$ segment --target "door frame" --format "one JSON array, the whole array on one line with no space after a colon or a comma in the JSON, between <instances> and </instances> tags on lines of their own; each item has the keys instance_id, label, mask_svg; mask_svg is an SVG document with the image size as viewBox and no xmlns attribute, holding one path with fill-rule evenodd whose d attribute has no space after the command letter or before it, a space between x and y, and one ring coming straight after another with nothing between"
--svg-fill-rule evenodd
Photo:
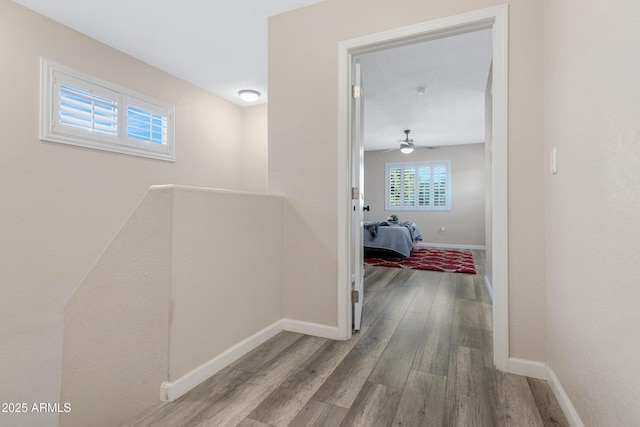
<instances>
[{"instance_id":1,"label":"door frame","mask_svg":"<svg viewBox=\"0 0 640 427\"><path fill-rule=\"evenodd\" d=\"M338 121L339 140L338 161L338 298L338 339L349 339L351 335L351 277L350 270L351 254L360 248L352 248L351 233L358 232L351 227L351 173L350 154L355 143L352 139L351 92L352 58L357 55L482 29L493 28L493 100L491 112L492 135L491 148L491 236L490 259L492 275L491 282L493 290L493 336L494 364L500 371L509 371L508 273L508 5L504 4L483 9L339 42L339 90Z\"/></svg>"},{"instance_id":2,"label":"door frame","mask_svg":"<svg viewBox=\"0 0 640 427\"><path fill-rule=\"evenodd\" d=\"M353 85L358 87L358 91L352 91L352 108L350 114L352 126L352 136L350 145L352 149L350 166L352 191L351 230L352 257L350 259L350 265L352 289L358 295L354 302L352 293L352 315L353 331L360 331L362 324L362 312L364 301L364 253L363 240L364 200L364 184L363 180L364 172L364 157L362 133L364 129L363 120L364 91L362 85L362 76L360 70L361 65L359 59L355 58L351 65L355 72L353 76ZM357 196L353 191L357 187Z\"/></svg>"}]
</instances>

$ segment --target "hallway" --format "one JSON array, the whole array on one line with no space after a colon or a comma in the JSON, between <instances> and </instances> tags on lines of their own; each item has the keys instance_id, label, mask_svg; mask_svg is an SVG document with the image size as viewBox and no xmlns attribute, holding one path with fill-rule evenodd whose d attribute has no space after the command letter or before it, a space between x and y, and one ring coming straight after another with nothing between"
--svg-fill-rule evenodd
<instances>
[{"instance_id":1,"label":"hallway","mask_svg":"<svg viewBox=\"0 0 640 427\"><path fill-rule=\"evenodd\" d=\"M473 251L478 274L474 275L366 266L363 330L346 343L288 332L282 332L220 372L175 402L166 405L134 425L139 426L374 426L568 426L547 382L495 371L492 362L492 307L484 282L484 251Z\"/></svg>"}]
</instances>

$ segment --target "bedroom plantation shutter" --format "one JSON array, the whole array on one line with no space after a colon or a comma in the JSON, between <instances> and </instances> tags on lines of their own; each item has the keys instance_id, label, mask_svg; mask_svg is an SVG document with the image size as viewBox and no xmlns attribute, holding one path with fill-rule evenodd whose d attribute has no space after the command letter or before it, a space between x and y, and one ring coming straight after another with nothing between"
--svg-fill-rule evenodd
<instances>
[{"instance_id":1,"label":"bedroom plantation shutter","mask_svg":"<svg viewBox=\"0 0 640 427\"><path fill-rule=\"evenodd\" d=\"M450 161L428 161L426 162L416 162L390 163L386 164L387 189L386 194L386 210L449 210L451 185L450 180Z\"/></svg>"},{"instance_id":2,"label":"bedroom plantation shutter","mask_svg":"<svg viewBox=\"0 0 640 427\"><path fill-rule=\"evenodd\" d=\"M405 168L403 172L403 206L415 206L415 186L416 172L415 168Z\"/></svg>"},{"instance_id":3,"label":"bedroom plantation shutter","mask_svg":"<svg viewBox=\"0 0 640 427\"><path fill-rule=\"evenodd\" d=\"M433 176L434 185L433 192L433 206L442 207L447 206L447 184L448 176L446 168L443 166L434 167Z\"/></svg>"},{"instance_id":4,"label":"bedroom plantation shutter","mask_svg":"<svg viewBox=\"0 0 640 427\"><path fill-rule=\"evenodd\" d=\"M418 206L424 207L431 206L431 167L420 167L418 174Z\"/></svg>"},{"instance_id":5,"label":"bedroom plantation shutter","mask_svg":"<svg viewBox=\"0 0 640 427\"><path fill-rule=\"evenodd\" d=\"M394 207L398 207L401 206L402 182L402 168L393 168L389 170L389 204Z\"/></svg>"}]
</instances>

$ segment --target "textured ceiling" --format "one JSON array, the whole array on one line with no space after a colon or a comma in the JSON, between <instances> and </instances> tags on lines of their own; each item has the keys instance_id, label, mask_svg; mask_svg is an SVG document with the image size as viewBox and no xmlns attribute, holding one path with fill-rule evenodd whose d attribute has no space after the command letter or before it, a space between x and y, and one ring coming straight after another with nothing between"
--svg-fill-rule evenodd
<instances>
[{"instance_id":1,"label":"textured ceiling","mask_svg":"<svg viewBox=\"0 0 640 427\"><path fill-rule=\"evenodd\" d=\"M13 1L158 68L240 105L248 105L237 96L239 89L255 89L266 95L258 102L267 102L267 21L269 16L317 3L323 0L112 0L105 1L89 0L13 0Z\"/></svg>"},{"instance_id":2,"label":"textured ceiling","mask_svg":"<svg viewBox=\"0 0 640 427\"><path fill-rule=\"evenodd\" d=\"M321 2L317 0L180 0L110 0L104 3L93 0L12 0L18 3L147 63L240 105L249 105L237 96L238 89L256 89L264 95L257 103L267 102L267 21L269 16ZM361 56L365 102L365 150L397 148L404 129L411 129L411 137L417 145L431 146L482 142L484 138L484 93L492 55L491 30L475 32L372 53ZM417 87L426 87L424 95L418 95Z\"/></svg>"},{"instance_id":3,"label":"textured ceiling","mask_svg":"<svg viewBox=\"0 0 640 427\"><path fill-rule=\"evenodd\" d=\"M492 40L491 29L474 32L361 55L364 102L364 137L366 150L399 148L399 140L404 138L403 129L411 129L410 137L416 145L432 146L477 143L483 142L485 134L484 116L485 92L492 56ZM418 87L426 88L424 94L418 94Z\"/></svg>"}]
</instances>

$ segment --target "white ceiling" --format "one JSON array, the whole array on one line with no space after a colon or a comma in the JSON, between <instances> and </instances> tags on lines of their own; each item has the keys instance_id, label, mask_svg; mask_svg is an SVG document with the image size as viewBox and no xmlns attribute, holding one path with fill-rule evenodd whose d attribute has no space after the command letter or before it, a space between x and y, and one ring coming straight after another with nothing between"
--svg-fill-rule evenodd
<instances>
[{"instance_id":1,"label":"white ceiling","mask_svg":"<svg viewBox=\"0 0 640 427\"><path fill-rule=\"evenodd\" d=\"M267 21L269 16L317 3L323 0L112 0L105 2L93 0L12 0L22 5L117 49L239 105L249 105L237 96L239 89L255 89L264 95L257 103L267 102ZM404 129L409 129L416 145L432 146L484 142L484 92L492 56L491 30L480 31L362 55L365 102L365 150L398 148ZM426 87L425 95L418 95L417 87Z\"/></svg>"},{"instance_id":2,"label":"white ceiling","mask_svg":"<svg viewBox=\"0 0 640 427\"><path fill-rule=\"evenodd\" d=\"M13 0L13 1L169 73L209 91L239 105L249 105L238 97L237 92L242 89L253 89L265 94L258 103L267 101L267 20L269 16L317 3L323 0L112 0L105 1L89 0Z\"/></svg>"},{"instance_id":3,"label":"white ceiling","mask_svg":"<svg viewBox=\"0 0 640 427\"><path fill-rule=\"evenodd\" d=\"M405 137L403 129L411 129L410 137L416 145L430 146L483 143L485 135L485 91L492 58L492 35L489 29L386 50L360 56L362 71L364 98L364 144L366 150L399 148L399 140ZM427 88L423 96L418 93L418 87Z\"/></svg>"}]
</instances>

